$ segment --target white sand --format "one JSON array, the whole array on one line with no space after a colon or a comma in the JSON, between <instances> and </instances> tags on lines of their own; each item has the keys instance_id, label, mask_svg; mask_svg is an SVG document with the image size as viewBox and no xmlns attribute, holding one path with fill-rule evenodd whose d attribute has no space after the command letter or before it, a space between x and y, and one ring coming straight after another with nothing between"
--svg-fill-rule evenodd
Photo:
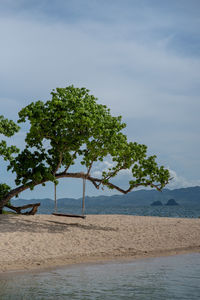
<instances>
[{"instance_id":1,"label":"white sand","mask_svg":"<svg viewBox=\"0 0 200 300\"><path fill-rule=\"evenodd\" d=\"M192 252L200 252L200 219L184 219L170 218L112 215L88 215L85 220L49 215L22 216L18 215L0 215L0 272L15 270L23 270L59 266L72 263L88 262L127 258L133 258L153 256L167 255Z\"/></svg>"}]
</instances>

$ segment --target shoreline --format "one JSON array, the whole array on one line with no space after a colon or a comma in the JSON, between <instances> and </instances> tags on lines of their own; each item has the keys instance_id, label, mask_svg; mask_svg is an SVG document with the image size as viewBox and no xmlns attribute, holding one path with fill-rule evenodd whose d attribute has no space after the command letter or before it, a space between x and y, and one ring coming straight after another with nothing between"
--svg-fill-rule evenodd
<instances>
[{"instance_id":1,"label":"shoreline","mask_svg":"<svg viewBox=\"0 0 200 300\"><path fill-rule=\"evenodd\" d=\"M173 250L166 251L160 252L139 254L134 256L114 256L100 257L96 257L84 258L80 260L78 259L64 259L59 261L55 261L52 263L43 264L39 265L36 263L31 266L22 268L11 269L4 271L0 271L0 279L11 275L31 273L46 272L69 267L69 268L78 266L83 265L92 265L116 263L123 263L136 261L145 259L158 258L166 257L183 255L188 254L200 253L199 247L195 248Z\"/></svg>"},{"instance_id":2,"label":"shoreline","mask_svg":"<svg viewBox=\"0 0 200 300\"><path fill-rule=\"evenodd\" d=\"M200 253L200 219L167 218L159 217L148 217L121 215L88 215L85 220L47 215L24 216L16 215L4 215L0 217L0 276L15 272L38 271L66 267L70 265L86 263L103 263L115 261L127 261L145 258L191 253L195 252Z\"/></svg>"}]
</instances>

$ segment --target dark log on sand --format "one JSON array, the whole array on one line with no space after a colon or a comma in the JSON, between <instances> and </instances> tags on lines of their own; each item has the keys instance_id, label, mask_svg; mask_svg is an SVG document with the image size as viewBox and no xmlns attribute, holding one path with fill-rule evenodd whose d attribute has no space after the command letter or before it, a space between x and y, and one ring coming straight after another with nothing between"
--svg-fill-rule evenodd
<instances>
[{"instance_id":1,"label":"dark log on sand","mask_svg":"<svg viewBox=\"0 0 200 300\"><path fill-rule=\"evenodd\" d=\"M40 203L35 203L37 204L29 204L21 206L16 207L8 204L4 206L10 209L15 211L17 214L28 215L32 215L36 214L37 211L39 206L40 206ZM27 208L33 208L29 211L24 213L20 212L25 209L29 209Z\"/></svg>"}]
</instances>

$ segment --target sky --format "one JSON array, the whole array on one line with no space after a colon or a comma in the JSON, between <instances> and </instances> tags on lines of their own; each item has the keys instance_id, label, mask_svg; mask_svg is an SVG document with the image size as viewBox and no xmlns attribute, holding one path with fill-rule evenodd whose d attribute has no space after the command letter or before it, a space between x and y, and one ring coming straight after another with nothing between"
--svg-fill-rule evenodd
<instances>
[{"instance_id":1,"label":"sky","mask_svg":"<svg viewBox=\"0 0 200 300\"><path fill-rule=\"evenodd\" d=\"M55 1L47 0L0 0L0 114L10 119L17 120L19 110L33 101L50 99L50 91L57 87L65 87L72 84L77 87L85 87L103 103L110 108L113 115L122 115L124 121L127 125L125 131L129 141L134 141L148 145L148 154L156 154L158 163L169 169L173 179L167 187L171 189L190 186L200 185L200 161L199 157L200 149L200 36L200 0L170 0L166 1L150 0L59 0ZM81 197L82 181L66 179L60 181L58 189L58 197ZM53 184L49 183L46 187L38 187L33 191L27 191L19 196L23 198L53 198ZM9 184L14 187L14 175L7 172L5 162L0 161L1 181ZM22 150L27 129L25 125L8 143L18 145ZM98 191L88 183L86 190L87 195L111 194L108 190ZM122 185L130 179L129 172L122 172L115 181ZM94 171L98 173L100 166L96 164ZM104 167L109 166L109 161L105 161Z\"/></svg>"}]
</instances>

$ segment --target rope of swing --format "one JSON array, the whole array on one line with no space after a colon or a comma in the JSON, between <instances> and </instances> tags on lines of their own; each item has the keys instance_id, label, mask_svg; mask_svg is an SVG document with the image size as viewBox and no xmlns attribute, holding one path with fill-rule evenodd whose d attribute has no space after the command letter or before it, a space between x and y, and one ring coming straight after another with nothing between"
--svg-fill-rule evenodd
<instances>
[{"instance_id":1,"label":"rope of swing","mask_svg":"<svg viewBox=\"0 0 200 300\"><path fill-rule=\"evenodd\" d=\"M82 215L84 215L85 211L85 190L86 182L86 178L83 178L83 190L82 205ZM57 213L57 196L56 183L54 183L54 212Z\"/></svg>"},{"instance_id":2,"label":"rope of swing","mask_svg":"<svg viewBox=\"0 0 200 300\"><path fill-rule=\"evenodd\" d=\"M56 183L54 183L54 205L55 203L54 208L55 214L57 211L57 198L56 191L57 193L56 188Z\"/></svg>"}]
</instances>

